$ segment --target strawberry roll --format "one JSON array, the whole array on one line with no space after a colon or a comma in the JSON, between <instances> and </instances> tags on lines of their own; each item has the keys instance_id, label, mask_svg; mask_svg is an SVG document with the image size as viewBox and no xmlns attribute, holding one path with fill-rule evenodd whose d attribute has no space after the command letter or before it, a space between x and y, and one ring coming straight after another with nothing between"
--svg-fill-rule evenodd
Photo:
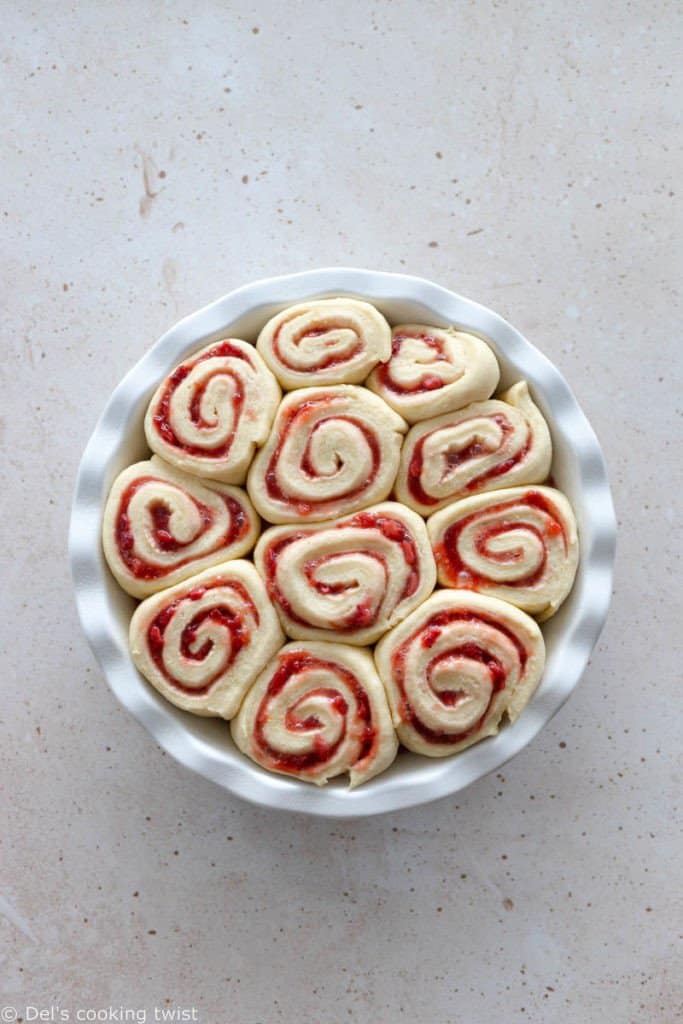
<instances>
[{"instance_id":1,"label":"strawberry roll","mask_svg":"<svg viewBox=\"0 0 683 1024\"><path fill-rule=\"evenodd\" d=\"M130 624L130 648L133 660L141 673L170 703L198 715L231 718L237 711L245 692L283 642L284 637L262 581L251 563L239 560L220 564L144 600L135 611Z\"/></svg>"},{"instance_id":2,"label":"strawberry roll","mask_svg":"<svg viewBox=\"0 0 683 1024\"><path fill-rule=\"evenodd\" d=\"M498 599L464 591L442 590L434 594L378 643L375 654L378 671L387 691L394 721L401 742L410 749L425 756L440 757L456 753L497 732L504 714L511 722L517 718L534 692L541 678L545 656L543 637L536 622L514 606Z\"/></svg>"},{"instance_id":3,"label":"strawberry roll","mask_svg":"<svg viewBox=\"0 0 683 1024\"><path fill-rule=\"evenodd\" d=\"M145 432L150 448L172 465L186 472L234 484L243 484L256 446L266 441L281 394L278 383L253 346L242 340L230 338L210 344L185 360L160 384L149 405L145 419Z\"/></svg>"},{"instance_id":4,"label":"strawberry roll","mask_svg":"<svg viewBox=\"0 0 683 1024\"><path fill-rule=\"evenodd\" d=\"M442 328L416 324L407 324L393 327L391 359L374 368L365 385L376 392L410 424L446 413L487 398L494 392L499 380L499 367L495 356L485 341L469 333L452 328Z\"/></svg>"},{"instance_id":5,"label":"strawberry roll","mask_svg":"<svg viewBox=\"0 0 683 1024\"><path fill-rule=\"evenodd\" d=\"M154 455L151 460L137 463L124 470L114 481L105 506L102 531L104 553L111 571L123 589L133 596L142 598L181 581L210 566L244 554L252 548L258 534L259 521L245 492L238 488L218 483L201 482L195 477L178 472Z\"/></svg>"},{"instance_id":6,"label":"strawberry roll","mask_svg":"<svg viewBox=\"0 0 683 1024\"><path fill-rule=\"evenodd\" d=\"M246 755L268 770L320 785L341 774L349 772L351 788L381 773L394 761L398 746L385 693L369 654L364 650L337 643L313 642L294 642L285 646L261 674L247 694L231 726L234 742Z\"/></svg>"},{"instance_id":7,"label":"strawberry roll","mask_svg":"<svg viewBox=\"0 0 683 1024\"><path fill-rule=\"evenodd\" d=\"M249 473L247 488L255 507L264 518L275 524L319 521L355 511L385 499L393 486L399 462L402 435L407 428L405 422L378 397L366 389L349 385L301 389L287 395L282 401L268 442L257 454Z\"/></svg>"},{"instance_id":8,"label":"strawberry roll","mask_svg":"<svg viewBox=\"0 0 683 1024\"><path fill-rule=\"evenodd\" d=\"M360 384L377 363L389 359L391 352L391 329L382 315L369 303L345 297L327 299L315 299L289 307L268 321L258 338L256 347L285 390L328 384Z\"/></svg>"},{"instance_id":9,"label":"strawberry roll","mask_svg":"<svg viewBox=\"0 0 683 1024\"><path fill-rule=\"evenodd\" d=\"M455 501L476 493L521 484L543 482L549 473L552 455L551 437L546 422L530 396L525 381L516 384L498 398L470 405L458 411L425 421L412 427L405 440L395 489L398 500L426 516Z\"/></svg>"},{"instance_id":10,"label":"strawberry roll","mask_svg":"<svg viewBox=\"0 0 683 1024\"><path fill-rule=\"evenodd\" d=\"M397 503L386 502L331 522L308 526L292 525L274 527L263 534L256 547L254 558L287 633L295 639L331 639L359 645L370 644L404 617L431 593L436 581L436 570L424 522L417 514Z\"/></svg>"},{"instance_id":11,"label":"strawberry roll","mask_svg":"<svg viewBox=\"0 0 683 1024\"><path fill-rule=\"evenodd\" d=\"M446 587L469 589L506 600L543 620L553 616L571 590L577 569L579 551L576 521L570 503L561 492L553 488L536 485L488 492L455 503L434 514L428 521L428 529L437 563L439 582Z\"/></svg>"}]
</instances>

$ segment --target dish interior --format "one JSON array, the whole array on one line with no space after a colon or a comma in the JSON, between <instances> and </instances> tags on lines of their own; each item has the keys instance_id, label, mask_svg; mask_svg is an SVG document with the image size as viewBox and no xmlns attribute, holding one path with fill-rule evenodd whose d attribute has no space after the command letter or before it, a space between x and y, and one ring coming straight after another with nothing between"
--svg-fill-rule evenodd
<instances>
[{"instance_id":1,"label":"dish interior","mask_svg":"<svg viewBox=\"0 0 683 1024\"><path fill-rule=\"evenodd\" d=\"M306 812L341 816L372 813L420 803L459 789L497 767L524 746L562 704L580 677L605 615L610 592L613 549L613 513L600 450L590 428L559 372L511 326L489 310L426 282L419 282L420 297L394 297L418 279L368 273L368 283L378 280L394 289L351 288L305 286L314 275L303 274L262 283L272 294L281 280L281 300L264 302L248 295L260 285L249 286L176 324L134 367L115 391L86 450L80 472L72 522L72 561L81 619L114 691L170 753L189 766L248 800ZM500 733L450 758L428 759L401 749L395 763L383 774L350 792L345 775L319 790L309 784L269 774L236 750L226 721L195 716L173 707L138 673L128 655L128 623L137 603L120 589L106 567L100 544L101 511L112 481L125 466L148 456L143 430L144 412L158 381L182 358L212 341L231 336L253 341L266 320L294 301L344 294L372 302L391 323L415 322L441 326L454 325L484 338L494 349L501 368L500 391L524 377L549 424L553 442L553 482L568 495L577 516L582 554L573 590L556 615L542 626L548 659L541 685L516 724L502 725ZM428 304L423 293L434 293Z\"/></svg>"}]
</instances>

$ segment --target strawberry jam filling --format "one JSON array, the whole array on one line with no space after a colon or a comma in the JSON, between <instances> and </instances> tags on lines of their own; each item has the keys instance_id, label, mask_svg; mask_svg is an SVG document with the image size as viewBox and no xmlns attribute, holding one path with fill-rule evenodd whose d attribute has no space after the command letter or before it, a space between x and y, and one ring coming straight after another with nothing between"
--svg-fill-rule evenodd
<instances>
[{"instance_id":1,"label":"strawberry jam filling","mask_svg":"<svg viewBox=\"0 0 683 1024\"><path fill-rule=\"evenodd\" d=\"M348 705L343 695L334 689L323 687L318 687L307 692L293 705L287 709L285 716L285 727L292 731L311 731L320 728L322 724L317 715L313 714L301 718L298 713L300 706L312 698L322 698L340 717L344 717L348 710Z\"/></svg>"},{"instance_id":2,"label":"strawberry jam filling","mask_svg":"<svg viewBox=\"0 0 683 1024\"><path fill-rule=\"evenodd\" d=\"M404 589L399 599L400 602L413 595L419 586L418 550L415 541L407 527L400 521L385 514L378 514L370 512L360 512L345 524L351 527L379 530L385 538L394 543L400 544L405 562L411 567Z\"/></svg>"},{"instance_id":3,"label":"strawberry jam filling","mask_svg":"<svg viewBox=\"0 0 683 1024\"><path fill-rule=\"evenodd\" d=\"M362 343L359 337L349 350L343 354L331 352L326 355L322 350L315 366L306 366L306 372L313 372L323 370L341 365L351 360L362 351ZM335 329L337 325L331 324L325 324L303 330L297 333L293 340L294 344L299 345L303 340L320 337ZM302 372L300 367L291 364L282 353L280 345L280 335L284 327L289 321L283 321L278 327L274 335L272 343L274 353L281 365L296 372Z\"/></svg>"},{"instance_id":4,"label":"strawberry jam filling","mask_svg":"<svg viewBox=\"0 0 683 1024\"><path fill-rule=\"evenodd\" d=\"M433 351L432 363L447 361L443 341L430 335L424 334L415 335L397 334L392 341L392 352L391 359L377 367L377 376L381 385L395 394L406 395L436 390L444 386L444 380L426 366L423 374L416 380L410 383L402 383L396 380L392 373L392 360L399 356L402 344L407 338L417 338Z\"/></svg>"},{"instance_id":5,"label":"strawberry jam filling","mask_svg":"<svg viewBox=\"0 0 683 1024\"><path fill-rule=\"evenodd\" d=\"M198 697L206 695L217 681L233 664L240 652L250 641L251 633L241 614L217 597L217 604L203 607L185 626L180 636L180 657L189 662L203 662L214 647L214 641L208 637L197 649L197 633L206 622L214 623L227 631L230 639L229 654L218 670L199 687L187 687L167 671L163 656L166 630L179 608L188 601L198 601L215 588L232 590L246 608L252 620L258 626L259 612L246 589L239 581L228 581L218 578L179 597L159 611L147 628L147 643L149 652L158 670L170 685L181 692Z\"/></svg>"},{"instance_id":6,"label":"strawberry jam filling","mask_svg":"<svg viewBox=\"0 0 683 1024\"><path fill-rule=\"evenodd\" d=\"M495 656L475 642L469 641L440 652L429 663L426 670L427 682L439 701L446 707L454 707L466 694L460 691L433 691L432 680L436 669L447 660L460 657L486 665L491 681L491 694L486 708L476 723L469 728L458 733L432 730L419 719L408 698L405 677L406 661L409 649L413 644L418 643L424 648L431 649L440 637L444 627L456 621L471 622L479 621L493 627L512 642L517 652L520 666L520 675L524 670L528 657L526 649L518 637L504 625L482 614L455 609L438 612L398 647L392 657L392 675L399 691L401 717L408 724L426 741L437 744L454 744L462 742L481 729L490 713L496 694L503 690L507 681L504 667Z\"/></svg>"},{"instance_id":7,"label":"strawberry jam filling","mask_svg":"<svg viewBox=\"0 0 683 1024\"><path fill-rule=\"evenodd\" d=\"M485 665L489 673L492 686L490 699L485 711L473 729L479 729L489 711L494 697L505 686L505 671L499 660L475 643L467 642L437 656L429 665L427 675L430 686L445 707L454 707L467 696L466 691L458 690L434 690L432 683L434 674L442 664L446 664L456 658L462 658L472 661L477 661ZM469 735L472 730L468 730L465 735ZM464 734L460 734L461 740Z\"/></svg>"},{"instance_id":8,"label":"strawberry jam filling","mask_svg":"<svg viewBox=\"0 0 683 1024\"><path fill-rule=\"evenodd\" d=\"M418 552L414 539L403 523L389 516L370 512L362 512L347 521L327 529L342 530L352 527L380 531L388 540L401 546L402 553L410 569L404 588L397 603L413 595L419 586ZM267 587L270 598L280 606L291 621L307 626L312 624L296 613L277 581L279 556L286 547L310 535L307 531L296 531L281 538L269 546L265 554L264 563ZM357 587L359 583L355 580L326 583L316 579L319 568L342 554L351 553L345 550L309 560L303 568L309 586L321 595L340 594ZM376 620L376 611L370 597L359 602L350 615L336 622L330 622L327 627L342 632L371 627ZM379 552L363 550L364 555L375 559L384 569L385 577L388 573L386 562Z\"/></svg>"},{"instance_id":9,"label":"strawberry jam filling","mask_svg":"<svg viewBox=\"0 0 683 1024\"><path fill-rule=\"evenodd\" d=\"M304 574L311 589L322 596L339 594L358 588L358 581L354 579L330 584L318 580L317 575L320 568L334 561L340 554L332 554L308 561L304 566ZM372 601L369 597L358 602L350 615L338 621L330 622L328 627L342 631L364 628L373 624L376 616L376 610ZM386 587L387 568L385 560L380 554L373 552L362 552L366 557L373 558L379 565L384 573ZM302 620L295 616L298 622Z\"/></svg>"},{"instance_id":10,"label":"strawberry jam filling","mask_svg":"<svg viewBox=\"0 0 683 1024\"><path fill-rule=\"evenodd\" d=\"M234 392L232 396L233 414L233 429L221 445L209 447L188 444L180 440L173 429L170 416L170 406L174 392L197 365L210 358L240 359L253 368L253 363L247 354L228 341L221 341L198 358L184 363L175 370L168 378L153 415L153 421L156 429L166 443L191 455L214 458L222 458L226 456L233 444L238 424L242 414L244 399L242 384L238 371L228 365L218 368L212 376L201 381L194 388L188 412L191 421L197 428L213 428L216 424L205 419L202 413L202 406L207 387L216 376L230 377L234 383Z\"/></svg>"},{"instance_id":11,"label":"strawberry jam filling","mask_svg":"<svg viewBox=\"0 0 683 1024\"><path fill-rule=\"evenodd\" d=\"M503 435L497 448L492 448L477 438L463 448L445 451L443 456L445 465L444 477L451 474L470 461L493 453L497 450L503 453L509 436L513 433L514 428L503 414L494 414L490 418L498 424ZM416 443L409 464L407 478L408 489L416 501L427 506L438 504L441 499L425 491L422 485L422 478L424 462L423 448L427 440L442 427L425 435ZM531 446L531 433L526 444L517 452L469 480L462 490L463 493L476 491L489 481L507 473L526 458Z\"/></svg>"},{"instance_id":12,"label":"strawberry jam filling","mask_svg":"<svg viewBox=\"0 0 683 1024\"><path fill-rule=\"evenodd\" d=\"M193 560L193 556L183 557L183 550L197 541L198 537L213 526L215 515L210 507L192 497L201 522L200 533L185 542L178 541L170 531L171 509L162 501L156 501L147 505L152 522L151 538L160 553L177 553L178 558L168 565L149 563L136 553L135 530L129 515L129 506L133 496L147 484L158 481L167 486L174 486L167 481L150 475L133 480L122 493L116 518L115 535L119 554L131 575L140 580L150 580L160 578ZM211 549L202 552L202 557L237 541L248 529L247 517L242 504L231 496L219 494L227 509L229 516L229 525L224 535L218 537Z\"/></svg>"},{"instance_id":13,"label":"strawberry jam filling","mask_svg":"<svg viewBox=\"0 0 683 1024\"><path fill-rule=\"evenodd\" d=\"M266 739L265 728L269 720L270 704L292 680L310 671L322 670L339 678L353 695L356 707L353 731L361 740L357 763L370 756L376 741L376 730L373 723L371 707L366 693L353 673L340 664L322 659L302 651L291 651L280 655L277 667L269 683L256 715L254 731L254 743L275 769L285 772L314 771L332 759L346 737L348 729L348 704L342 693L332 687L317 687L305 692L285 714L285 728L297 732L320 729L322 723L314 714L302 719L297 713L298 706L312 697L322 698L342 720L342 727L336 740L329 744L320 734L313 737L311 749L301 753L289 753L274 749Z\"/></svg>"},{"instance_id":14,"label":"strawberry jam filling","mask_svg":"<svg viewBox=\"0 0 683 1024\"><path fill-rule=\"evenodd\" d=\"M372 455L372 468L367 478L357 486L326 501L303 501L299 499L290 498L279 479L278 465L283 446L289 432L306 429L318 410L332 400L329 396L322 396L318 398L303 401L295 407L289 410L281 426L277 445L269 461L265 475L265 484L266 490L271 499L285 504L302 516L309 515L313 510L320 511L335 507L339 500L352 500L365 491L374 481L378 473L381 460L381 449L376 437L365 423L352 416L337 414L319 420L313 423L301 461L301 471L313 481L319 480L320 475L311 461L311 449L314 436L323 425L334 420L342 420L355 426L362 434Z\"/></svg>"},{"instance_id":15,"label":"strawberry jam filling","mask_svg":"<svg viewBox=\"0 0 683 1024\"><path fill-rule=\"evenodd\" d=\"M438 564L450 585L472 589L499 582L490 577L474 572L462 559L459 548L461 534L482 514L502 514L525 507L541 511L548 518L542 530L534 524L516 519L506 519L480 527L476 535L475 548L478 555L500 564L509 564L520 560L524 556L521 548L500 552L493 552L489 549L491 540L512 530L523 530L535 536L543 553L541 560L534 570L526 575L506 584L524 587L533 587L542 579L547 569L547 555L546 540L562 536L566 552L567 538L559 513L554 505L540 492L531 490L527 492L522 498L485 507L453 523L444 533L442 541L436 548L435 555Z\"/></svg>"}]
</instances>

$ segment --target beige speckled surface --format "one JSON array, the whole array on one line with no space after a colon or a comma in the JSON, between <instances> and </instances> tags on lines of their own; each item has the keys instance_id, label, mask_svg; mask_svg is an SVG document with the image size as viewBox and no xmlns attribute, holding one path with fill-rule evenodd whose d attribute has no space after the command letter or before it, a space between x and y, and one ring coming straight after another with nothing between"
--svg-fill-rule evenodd
<instances>
[{"instance_id":1,"label":"beige speckled surface","mask_svg":"<svg viewBox=\"0 0 683 1024\"><path fill-rule=\"evenodd\" d=\"M680 811L680 630L671 593L681 588L674 536L681 516L680 423L674 412L674 373L681 370L680 250L674 248L681 173L676 41L683 27L679 5L662 3L409 3L139 3L56 5L4 4L2 50L3 359L3 550L10 553L3 589L3 775L2 1002L19 1008L58 1006L70 1012L121 1006L139 1012L180 1005L206 1024L343 1021L631 1023L682 1020L680 969ZM335 263L420 273L497 309L544 349L567 375L602 440L610 466L622 532L613 614L582 684L548 729L501 773L440 804L360 823L331 823L272 815L244 805L172 763L114 701L82 640L71 597L64 540L79 453L111 388L151 342L178 317L253 277Z\"/></svg>"}]
</instances>

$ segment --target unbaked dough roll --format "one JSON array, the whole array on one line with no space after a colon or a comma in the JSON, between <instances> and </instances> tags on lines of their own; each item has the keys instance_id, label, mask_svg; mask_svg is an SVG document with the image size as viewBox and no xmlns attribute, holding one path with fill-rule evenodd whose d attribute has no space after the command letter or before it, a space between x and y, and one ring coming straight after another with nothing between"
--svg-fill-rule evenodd
<instances>
[{"instance_id":1,"label":"unbaked dough roll","mask_svg":"<svg viewBox=\"0 0 683 1024\"><path fill-rule=\"evenodd\" d=\"M266 531L259 540L254 558L287 633L295 639L326 639L361 645L370 644L405 616L432 592L436 579L435 565L424 522L417 514L397 503L386 502L349 516L316 526L279 526Z\"/></svg>"},{"instance_id":2,"label":"unbaked dough roll","mask_svg":"<svg viewBox=\"0 0 683 1024\"><path fill-rule=\"evenodd\" d=\"M155 455L151 460L137 463L124 470L114 481L105 506L103 521L103 548L109 567L123 589L135 597L145 597L191 576L204 568L246 553L254 544L259 528L258 518L244 491L228 485L204 482L173 469Z\"/></svg>"},{"instance_id":3,"label":"unbaked dough roll","mask_svg":"<svg viewBox=\"0 0 683 1024\"><path fill-rule=\"evenodd\" d=\"M253 346L242 340L231 338L212 343L186 359L160 384L149 405L145 419L145 433L151 449L177 468L187 472L233 484L243 484L255 447L266 441L281 394L278 383Z\"/></svg>"},{"instance_id":4,"label":"unbaked dough roll","mask_svg":"<svg viewBox=\"0 0 683 1024\"><path fill-rule=\"evenodd\" d=\"M354 384L361 383L377 363L388 359L391 353L391 329L382 315L369 303L344 297L327 299L315 299L289 307L268 321L258 337L257 347L266 362L285 389L343 383Z\"/></svg>"},{"instance_id":5,"label":"unbaked dough roll","mask_svg":"<svg viewBox=\"0 0 683 1024\"><path fill-rule=\"evenodd\" d=\"M578 559L578 541L575 517L567 498L557 489L537 485L493 491L462 500L435 513L428 521L428 530L436 558L440 583L447 587L466 588L506 600L543 620L555 613L571 589L575 577Z\"/></svg>"},{"instance_id":6,"label":"unbaked dough roll","mask_svg":"<svg viewBox=\"0 0 683 1024\"><path fill-rule=\"evenodd\" d=\"M387 691L394 721L401 743L415 752L434 757L453 754L495 733L504 714L512 721L516 719L534 692L541 678L545 655L543 638L537 623L523 612L506 602L479 594L443 589L435 593L407 618L384 637L377 646L375 654L378 671Z\"/></svg>"},{"instance_id":7,"label":"unbaked dough roll","mask_svg":"<svg viewBox=\"0 0 683 1024\"><path fill-rule=\"evenodd\" d=\"M248 475L248 490L255 507L264 518L275 523L309 522L332 518L344 513L350 513L386 498L393 485L398 466L402 436L408 425L380 399L365 388L348 385L302 389L288 394L282 401L268 442L257 454Z\"/></svg>"},{"instance_id":8,"label":"unbaked dough roll","mask_svg":"<svg viewBox=\"0 0 683 1024\"><path fill-rule=\"evenodd\" d=\"M145 600L136 609L130 624L130 648L133 659L140 672L170 702L197 715L230 718L236 713L246 690L284 641L277 616L269 600L262 581L251 563L239 560L220 564Z\"/></svg>"},{"instance_id":9,"label":"unbaked dough roll","mask_svg":"<svg viewBox=\"0 0 683 1024\"><path fill-rule=\"evenodd\" d=\"M395 490L398 499L424 515L428 515L456 500L480 492L521 484L542 482L549 473L552 455L551 437L546 422L531 398L525 381L520 381L498 398L470 405L463 409L418 424L411 429L404 443Z\"/></svg>"},{"instance_id":10,"label":"unbaked dough roll","mask_svg":"<svg viewBox=\"0 0 683 1024\"><path fill-rule=\"evenodd\" d=\"M494 392L499 380L499 367L494 353L482 339L454 328L442 328L416 324L406 324L393 327L391 359L374 368L365 384L378 394L410 424L461 408L473 402L486 399Z\"/></svg>"},{"instance_id":11,"label":"unbaked dough roll","mask_svg":"<svg viewBox=\"0 0 683 1024\"><path fill-rule=\"evenodd\" d=\"M262 673L247 694L239 712L231 724L232 737L242 751L264 768L320 785L347 771L353 788L383 771L394 761L398 746L385 693L368 651L340 644L308 641L291 643L285 646Z\"/></svg>"}]
</instances>

